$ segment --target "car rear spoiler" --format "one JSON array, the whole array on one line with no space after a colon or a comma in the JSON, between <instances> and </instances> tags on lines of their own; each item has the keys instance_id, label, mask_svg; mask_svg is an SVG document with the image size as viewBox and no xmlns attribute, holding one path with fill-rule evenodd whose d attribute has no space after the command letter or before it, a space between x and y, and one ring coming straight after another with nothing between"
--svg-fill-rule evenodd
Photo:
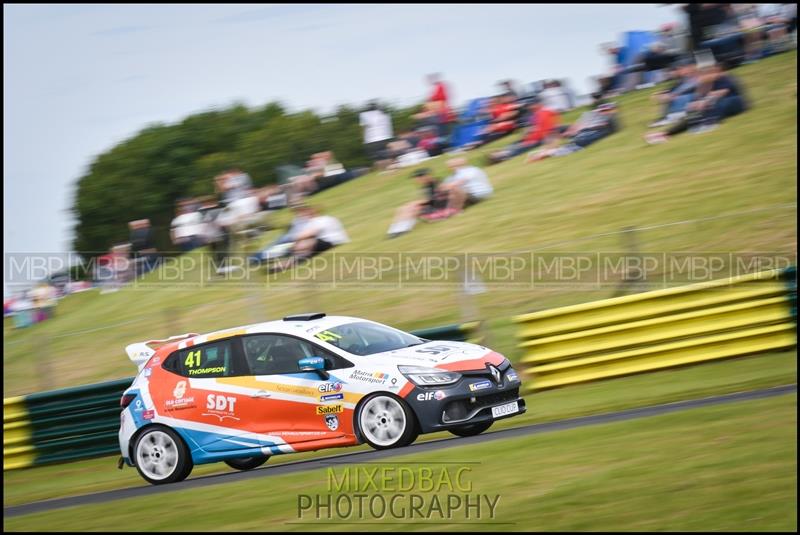
<instances>
[{"instance_id":1,"label":"car rear spoiler","mask_svg":"<svg viewBox=\"0 0 800 535\"><path fill-rule=\"evenodd\" d=\"M197 333L184 333L186 334L176 335L165 339L134 343L126 346L126 352L130 360L136 365L140 371L153 355L157 349L165 344L197 336Z\"/></svg>"}]
</instances>

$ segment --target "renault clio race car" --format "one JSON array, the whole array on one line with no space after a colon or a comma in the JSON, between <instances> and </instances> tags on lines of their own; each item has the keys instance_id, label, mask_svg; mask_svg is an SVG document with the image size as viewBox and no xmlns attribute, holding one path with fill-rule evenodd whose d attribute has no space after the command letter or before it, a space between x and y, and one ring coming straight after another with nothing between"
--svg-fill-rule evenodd
<instances>
[{"instance_id":1,"label":"renault clio race car","mask_svg":"<svg viewBox=\"0 0 800 535\"><path fill-rule=\"evenodd\" d=\"M519 396L520 380L507 358L485 347L469 343L430 341L369 320L318 313L290 316L278 320L203 335L189 334L128 345L126 352L140 370L129 388L123 394L119 441L123 464L136 467L141 476L153 485L186 479L194 465L222 461L235 469L246 470L262 465L272 455L367 443L378 450L411 444L419 434L445 430L459 436L475 435L487 430L495 420L525 413L525 401Z\"/></svg>"}]
</instances>

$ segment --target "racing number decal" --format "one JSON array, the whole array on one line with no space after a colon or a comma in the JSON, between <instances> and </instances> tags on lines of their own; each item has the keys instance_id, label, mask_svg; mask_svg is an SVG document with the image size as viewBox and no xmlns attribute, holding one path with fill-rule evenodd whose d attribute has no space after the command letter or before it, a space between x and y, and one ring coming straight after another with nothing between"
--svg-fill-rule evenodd
<instances>
[{"instance_id":1,"label":"racing number decal","mask_svg":"<svg viewBox=\"0 0 800 535\"><path fill-rule=\"evenodd\" d=\"M190 351L187 356L185 360L184 365L188 368L192 368L196 366L200 367L201 357L201 350L196 350L194 351Z\"/></svg>"},{"instance_id":2,"label":"racing number decal","mask_svg":"<svg viewBox=\"0 0 800 535\"><path fill-rule=\"evenodd\" d=\"M326 331L322 331L314 335L317 338L323 341L328 342L333 342L338 340L342 338L342 336L327 330Z\"/></svg>"},{"instance_id":3,"label":"racing number decal","mask_svg":"<svg viewBox=\"0 0 800 535\"><path fill-rule=\"evenodd\" d=\"M433 346L426 348L416 350L416 352L421 353L437 355L440 353L452 350L452 347L446 346L441 345L439 346Z\"/></svg>"}]
</instances>

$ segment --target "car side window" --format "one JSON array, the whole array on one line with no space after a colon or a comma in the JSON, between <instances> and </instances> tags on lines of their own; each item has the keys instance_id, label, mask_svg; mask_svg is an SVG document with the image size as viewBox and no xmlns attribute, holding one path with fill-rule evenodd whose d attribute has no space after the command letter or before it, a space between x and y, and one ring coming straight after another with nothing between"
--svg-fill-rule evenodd
<instances>
[{"instance_id":1,"label":"car side window","mask_svg":"<svg viewBox=\"0 0 800 535\"><path fill-rule=\"evenodd\" d=\"M252 375L269 375L299 373L298 360L308 357L317 356L326 358L333 365L333 369L352 366L349 362L337 356L310 343L295 337L273 334L256 334L242 337L244 354Z\"/></svg>"},{"instance_id":2,"label":"car side window","mask_svg":"<svg viewBox=\"0 0 800 535\"><path fill-rule=\"evenodd\" d=\"M165 362L164 367L169 370L186 377L197 378L230 377L229 376L243 375L244 371L235 358L234 339L226 339L211 343L194 346L180 350L172 354Z\"/></svg>"}]
</instances>

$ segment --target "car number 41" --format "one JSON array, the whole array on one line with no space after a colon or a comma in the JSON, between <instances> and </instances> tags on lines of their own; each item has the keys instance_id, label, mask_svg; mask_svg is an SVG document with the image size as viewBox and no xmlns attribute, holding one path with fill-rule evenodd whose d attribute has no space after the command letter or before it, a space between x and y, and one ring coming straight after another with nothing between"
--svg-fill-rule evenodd
<instances>
[{"instance_id":1,"label":"car number 41","mask_svg":"<svg viewBox=\"0 0 800 535\"><path fill-rule=\"evenodd\" d=\"M504 416L518 412L518 401L513 402L509 403L498 406L492 407L492 417L496 418Z\"/></svg>"}]
</instances>

